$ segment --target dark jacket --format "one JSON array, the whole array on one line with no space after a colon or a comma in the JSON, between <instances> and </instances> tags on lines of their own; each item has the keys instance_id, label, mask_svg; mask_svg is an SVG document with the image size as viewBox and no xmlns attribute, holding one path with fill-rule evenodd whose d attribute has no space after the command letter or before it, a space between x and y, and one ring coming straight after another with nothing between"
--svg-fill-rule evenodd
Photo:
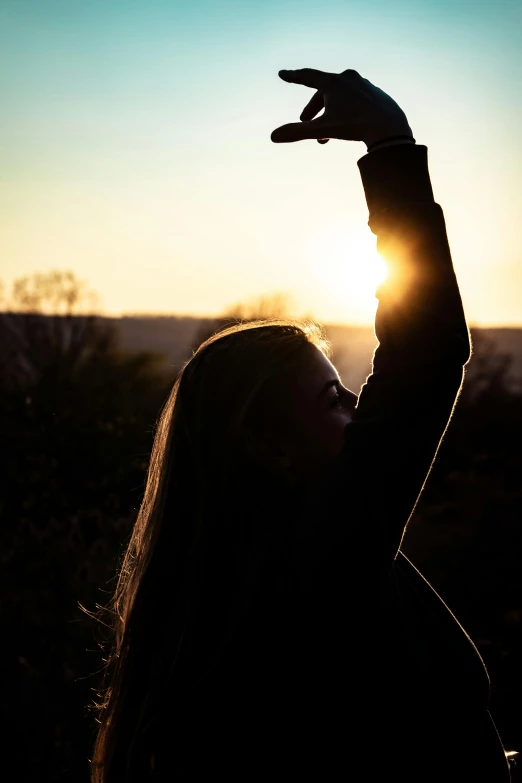
<instances>
[{"instance_id":1,"label":"dark jacket","mask_svg":"<svg viewBox=\"0 0 522 783\"><path fill-rule=\"evenodd\" d=\"M442 209L434 200L428 171L426 146L405 144L380 149L358 160L369 211L369 227L377 237L377 249L391 267L388 279L377 291L378 305L375 328L379 343L374 355L372 372L362 388L353 421L346 427L344 449L313 485L294 494L278 514L288 536L270 563L266 580L225 657L191 698L188 712L174 710L163 718L164 743L157 757L167 780L203 780L210 773L232 780L397 781L458 781L508 783L509 775L503 748L488 710L489 678L477 649L445 604L400 550L402 539L452 413L470 354L469 335L455 278Z\"/></svg>"}]
</instances>

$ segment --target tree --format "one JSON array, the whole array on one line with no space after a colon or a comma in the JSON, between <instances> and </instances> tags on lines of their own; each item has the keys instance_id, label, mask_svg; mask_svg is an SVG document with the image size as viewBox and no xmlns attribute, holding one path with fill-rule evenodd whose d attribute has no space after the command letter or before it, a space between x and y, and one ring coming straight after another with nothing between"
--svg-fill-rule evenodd
<instances>
[{"instance_id":1,"label":"tree","mask_svg":"<svg viewBox=\"0 0 522 783\"><path fill-rule=\"evenodd\" d=\"M155 422L172 384L159 356L148 352L128 353L121 349L114 326L97 316L78 313L81 298L70 292L75 278L49 276L46 281L57 288L27 284L15 286L17 307L30 306L33 312L13 311L0 314L0 425L6 455L0 475L0 590L5 641L0 652L0 664L6 678L0 714L6 732L5 739L17 759L18 780L88 780L88 760L91 726L86 724L85 706L90 701L94 675L99 666L92 625L77 605L95 605L113 577L124 540L130 533L143 490ZM49 304L63 304L62 314L42 312Z\"/></svg>"},{"instance_id":2,"label":"tree","mask_svg":"<svg viewBox=\"0 0 522 783\"><path fill-rule=\"evenodd\" d=\"M213 334L239 322L247 322L260 319L277 318L283 318L289 316L290 302L289 294L278 293L268 296L264 296L245 302L235 304L213 321L202 324L196 336L196 345L198 346Z\"/></svg>"},{"instance_id":3,"label":"tree","mask_svg":"<svg viewBox=\"0 0 522 783\"><path fill-rule=\"evenodd\" d=\"M52 270L48 273L22 277L13 282L11 295L5 298L6 311L0 314L0 366L4 387L20 388L34 384L41 373L51 367L60 372L68 372L90 351L95 353L100 350L101 343L114 341L114 330L96 314L94 308L99 299L96 293L90 290L85 282L78 280L73 272Z\"/></svg>"},{"instance_id":4,"label":"tree","mask_svg":"<svg viewBox=\"0 0 522 783\"><path fill-rule=\"evenodd\" d=\"M16 312L50 314L55 315L70 315L82 313L93 313L99 307L99 297L97 293L89 289L87 283L78 279L72 271L52 270L46 273L37 273L19 278L13 282L11 296L7 298L7 310Z\"/></svg>"}]
</instances>

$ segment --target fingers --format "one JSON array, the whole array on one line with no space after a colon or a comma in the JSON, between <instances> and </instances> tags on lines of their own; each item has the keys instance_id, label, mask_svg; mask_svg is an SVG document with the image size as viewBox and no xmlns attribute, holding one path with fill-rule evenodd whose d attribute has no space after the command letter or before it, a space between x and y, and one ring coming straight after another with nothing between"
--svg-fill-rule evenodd
<instances>
[{"instance_id":1,"label":"fingers","mask_svg":"<svg viewBox=\"0 0 522 783\"><path fill-rule=\"evenodd\" d=\"M317 91L312 97L301 113L300 118L303 121L308 121L313 119L324 107L324 97L323 92Z\"/></svg>"},{"instance_id":2,"label":"fingers","mask_svg":"<svg viewBox=\"0 0 522 783\"><path fill-rule=\"evenodd\" d=\"M281 126L273 131L271 135L271 140L276 143L284 143L307 139L312 139L325 138L327 134L323 122L319 119L304 122L292 123Z\"/></svg>"},{"instance_id":3,"label":"fingers","mask_svg":"<svg viewBox=\"0 0 522 783\"><path fill-rule=\"evenodd\" d=\"M299 84L324 91L328 89L337 79L337 74L334 74L314 69L306 68L295 70L279 70L279 76L285 81L291 83Z\"/></svg>"}]
</instances>

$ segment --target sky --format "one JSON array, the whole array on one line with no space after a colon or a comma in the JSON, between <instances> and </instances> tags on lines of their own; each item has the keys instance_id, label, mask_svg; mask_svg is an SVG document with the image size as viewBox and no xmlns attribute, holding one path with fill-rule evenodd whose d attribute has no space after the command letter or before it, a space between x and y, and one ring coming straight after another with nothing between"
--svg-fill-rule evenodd
<instances>
[{"instance_id":1,"label":"sky","mask_svg":"<svg viewBox=\"0 0 522 783\"><path fill-rule=\"evenodd\" d=\"M277 145L269 140L272 129L296 120L313 91L278 79L278 70L311 67L338 73L350 67L392 96L405 112L418 144L426 144L435 199L444 211L452 255L469 325L522 325L522 3L518 0L373 0L297 0L0 0L0 277L8 288L16 278L53 269L71 270L99 294L103 311L110 315L145 313L216 315L236 304L276 293L288 296L293 315L310 315L325 323L372 324L377 303L374 293L383 267L376 251L357 161L367 152L364 143L333 140L325 146L311 140Z\"/></svg>"}]
</instances>

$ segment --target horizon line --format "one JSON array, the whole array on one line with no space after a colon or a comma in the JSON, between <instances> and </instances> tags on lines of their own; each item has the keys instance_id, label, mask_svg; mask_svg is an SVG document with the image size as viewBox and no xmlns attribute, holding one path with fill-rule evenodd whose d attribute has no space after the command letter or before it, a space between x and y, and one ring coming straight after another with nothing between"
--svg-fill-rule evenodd
<instances>
[{"instance_id":1,"label":"horizon line","mask_svg":"<svg viewBox=\"0 0 522 783\"><path fill-rule=\"evenodd\" d=\"M125 312L118 314L91 311L73 313L69 314L77 317L94 316L109 319L136 318L188 318L196 320L216 320L225 318L233 320L236 316L220 314L199 314L179 312ZM270 317L295 319L304 321L310 320L321 325L332 327L344 327L370 329L375 327L374 321L362 322L334 321L330 322L309 314L300 316L291 315L271 316ZM469 329L522 329L522 323L474 322L468 320L467 324ZM66 313L10 310L0 310L0 315L23 315L66 316Z\"/></svg>"}]
</instances>

